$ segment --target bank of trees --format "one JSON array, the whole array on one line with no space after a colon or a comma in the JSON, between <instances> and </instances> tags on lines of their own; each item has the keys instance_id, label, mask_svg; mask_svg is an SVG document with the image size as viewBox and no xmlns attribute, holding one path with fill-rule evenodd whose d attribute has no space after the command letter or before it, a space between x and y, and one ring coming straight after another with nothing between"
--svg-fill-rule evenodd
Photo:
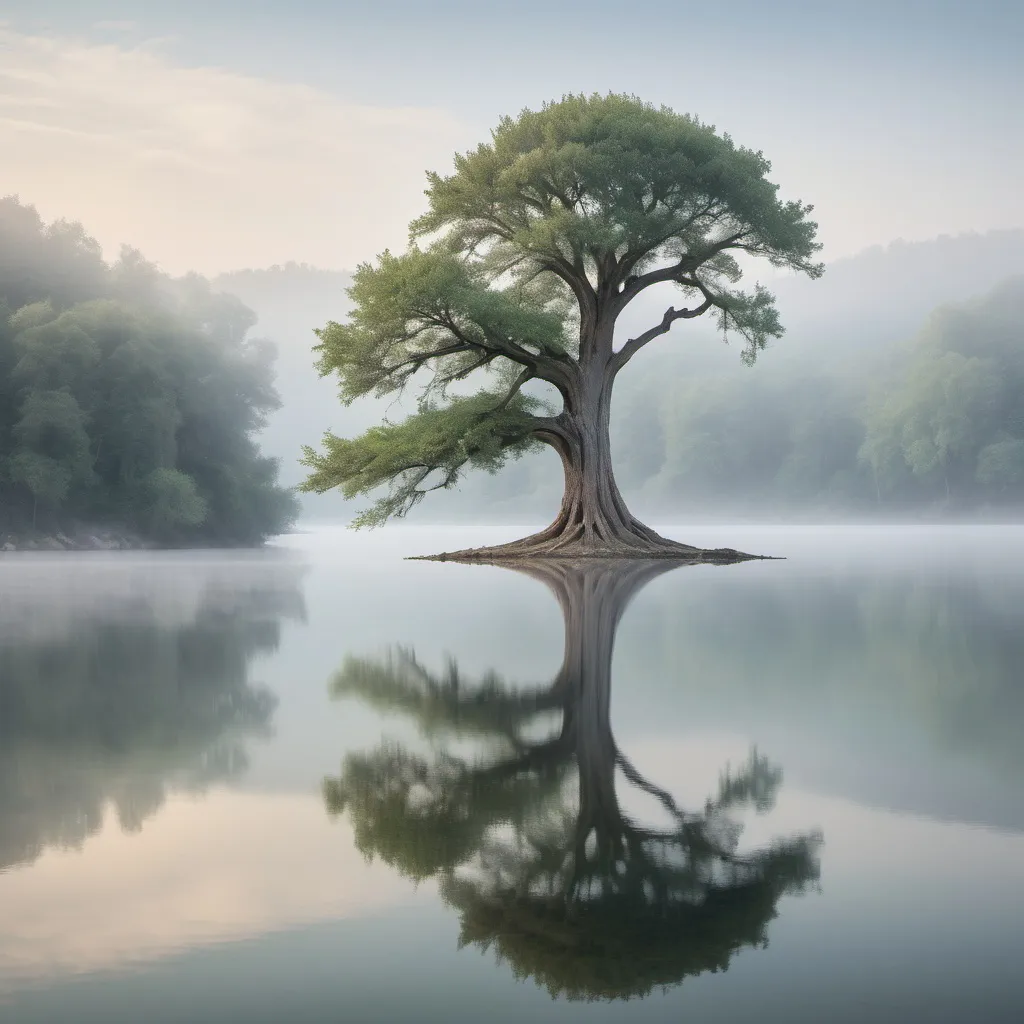
<instances>
[{"instance_id":1,"label":"bank of trees","mask_svg":"<svg viewBox=\"0 0 1024 1024\"><path fill-rule=\"evenodd\" d=\"M59 221L46 226L35 209L10 197L0 200L0 534L74 529L77 524L104 525L130 531L158 543L251 544L285 528L295 513L294 497L277 485L277 462L262 456L254 437L279 402L273 385L273 346L249 335L256 316L236 298L213 291L207 281L195 275L172 281L132 249L124 248L117 263L105 264L98 244L78 225Z\"/></svg>"},{"instance_id":2,"label":"bank of trees","mask_svg":"<svg viewBox=\"0 0 1024 1024\"><path fill-rule=\"evenodd\" d=\"M624 488L642 496L636 504L661 510L732 510L753 515L761 513L960 514L1017 512L1024 504L1024 278L1013 278L971 301L937 308L915 337L899 348L865 353L860 363L820 356L803 364L773 367L771 357L756 375L739 372L679 374L666 365L684 356L668 355L621 389L620 414L613 424L613 448ZM659 383L674 376L680 383L668 392ZM821 337L821 347L832 346L832 339Z\"/></svg>"}]
</instances>

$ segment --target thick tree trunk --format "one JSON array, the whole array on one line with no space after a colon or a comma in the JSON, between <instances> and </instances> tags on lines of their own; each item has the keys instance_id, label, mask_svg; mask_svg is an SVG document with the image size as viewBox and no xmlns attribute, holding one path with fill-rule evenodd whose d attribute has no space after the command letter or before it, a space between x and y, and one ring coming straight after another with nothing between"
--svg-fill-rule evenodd
<instances>
[{"instance_id":1,"label":"thick tree trunk","mask_svg":"<svg viewBox=\"0 0 1024 1024\"><path fill-rule=\"evenodd\" d=\"M557 417L541 421L534 435L557 451L563 464L565 488L560 511L552 524L543 531L509 544L436 555L437 560L483 560L546 557L579 558L672 558L684 562L711 562L728 563L755 558L731 549L701 549L663 537L631 515L615 483L610 440L610 411L613 374L607 366L584 372L562 391L566 409Z\"/></svg>"}]
</instances>

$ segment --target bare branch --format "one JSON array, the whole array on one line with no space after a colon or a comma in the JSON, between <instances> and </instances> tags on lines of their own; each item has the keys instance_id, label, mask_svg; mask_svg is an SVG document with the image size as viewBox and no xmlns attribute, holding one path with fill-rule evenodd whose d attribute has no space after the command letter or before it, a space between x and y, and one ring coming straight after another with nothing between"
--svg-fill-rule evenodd
<instances>
[{"instance_id":1,"label":"bare branch","mask_svg":"<svg viewBox=\"0 0 1024 1024\"><path fill-rule=\"evenodd\" d=\"M634 338L629 339L615 355L614 366L616 370L620 369L643 347L655 338L667 333L676 320L699 318L715 305L715 296L700 282L693 277L682 282L701 291L705 298L700 305L692 309L677 309L670 307L666 311L660 323Z\"/></svg>"},{"instance_id":2,"label":"bare branch","mask_svg":"<svg viewBox=\"0 0 1024 1024\"><path fill-rule=\"evenodd\" d=\"M384 367L384 373L390 375L410 365L414 365L414 372L419 369L421 365L430 359L469 351L474 347L463 342L459 342L430 352L414 354L389 367ZM431 329L436 325L430 324Z\"/></svg>"},{"instance_id":3,"label":"bare branch","mask_svg":"<svg viewBox=\"0 0 1024 1024\"><path fill-rule=\"evenodd\" d=\"M486 352L479 359L467 366L445 375L436 377L430 384L430 389L442 388L456 381L464 379L472 373L490 363L500 355L496 352Z\"/></svg>"},{"instance_id":4,"label":"bare branch","mask_svg":"<svg viewBox=\"0 0 1024 1024\"><path fill-rule=\"evenodd\" d=\"M529 368L524 368L517 378L504 398L501 402L493 411L495 413L502 411L507 407L514 397L529 380L533 378L533 371Z\"/></svg>"}]
</instances>

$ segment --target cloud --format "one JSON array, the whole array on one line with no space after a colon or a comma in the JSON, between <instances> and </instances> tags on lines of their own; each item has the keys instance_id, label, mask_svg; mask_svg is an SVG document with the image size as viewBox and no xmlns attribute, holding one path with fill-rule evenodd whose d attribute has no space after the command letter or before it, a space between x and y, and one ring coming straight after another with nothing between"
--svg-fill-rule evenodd
<instances>
[{"instance_id":1,"label":"cloud","mask_svg":"<svg viewBox=\"0 0 1024 1024\"><path fill-rule=\"evenodd\" d=\"M404 245L406 223L423 208L424 170L450 167L452 152L466 145L465 131L452 115L438 109L358 106L311 86L252 77L221 68L176 66L154 42L133 47L22 34L0 28L0 188L38 206L43 217L80 219L112 254L122 242L134 244L173 273L193 268L206 272L295 260L336 267L351 266L388 246Z\"/></svg>"}]
</instances>

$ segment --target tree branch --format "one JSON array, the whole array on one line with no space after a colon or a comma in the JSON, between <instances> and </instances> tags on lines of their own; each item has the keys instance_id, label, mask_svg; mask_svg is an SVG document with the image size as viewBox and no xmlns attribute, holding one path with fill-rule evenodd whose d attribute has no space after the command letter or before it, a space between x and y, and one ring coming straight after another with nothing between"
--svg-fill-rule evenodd
<instances>
[{"instance_id":1,"label":"tree branch","mask_svg":"<svg viewBox=\"0 0 1024 1024\"><path fill-rule=\"evenodd\" d=\"M533 371L529 368L524 368L517 378L504 398L501 402L493 411L495 413L502 411L507 407L514 397L527 382L534 377Z\"/></svg>"},{"instance_id":2,"label":"tree branch","mask_svg":"<svg viewBox=\"0 0 1024 1024\"><path fill-rule=\"evenodd\" d=\"M677 309L670 307L666 311L660 323L634 338L629 339L615 355L613 361L614 369L619 370L643 347L655 338L667 333L676 320L699 318L715 305L715 296L701 283L695 279L688 279L685 283L700 290L705 297L700 305L692 309Z\"/></svg>"},{"instance_id":3,"label":"tree branch","mask_svg":"<svg viewBox=\"0 0 1024 1024\"><path fill-rule=\"evenodd\" d=\"M718 201L713 198L697 211L693 213L682 223L675 223L671 229L655 239L651 239L643 243L639 248L629 249L625 252L616 269L618 283L625 281L638 261L664 244L671 238L689 230L696 222L712 213ZM651 200L650 210L645 206L645 214L649 214L656 207L659 200L655 197Z\"/></svg>"},{"instance_id":4,"label":"tree branch","mask_svg":"<svg viewBox=\"0 0 1024 1024\"><path fill-rule=\"evenodd\" d=\"M486 334L484 340L470 338L455 321L451 314L447 313L445 317L438 317L435 323L448 331L468 348L491 353L495 356L501 355L524 366L536 370L541 362L546 362L546 358L530 352L513 341L501 339L494 340Z\"/></svg>"},{"instance_id":5,"label":"tree branch","mask_svg":"<svg viewBox=\"0 0 1024 1024\"><path fill-rule=\"evenodd\" d=\"M410 365L414 365L414 373L424 363L431 359L459 353L472 350L473 346L461 341L427 353L417 353L402 360L392 366L383 368L385 375L390 375Z\"/></svg>"},{"instance_id":6,"label":"tree branch","mask_svg":"<svg viewBox=\"0 0 1024 1024\"><path fill-rule=\"evenodd\" d=\"M729 248L743 248L735 244L746 235L745 231L732 234L699 253L688 254L672 265L632 278L619 295L619 310L623 308L642 291L658 283L680 282L685 275L692 274L711 258Z\"/></svg>"},{"instance_id":7,"label":"tree branch","mask_svg":"<svg viewBox=\"0 0 1024 1024\"><path fill-rule=\"evenodd\" d=\"M488 351L470 365L442 376L438 376L428 385L428 389L442 388L456 381L464 379L473 372L487 365L500 356L498 353Z\"/></svg>"}]
</instances>

